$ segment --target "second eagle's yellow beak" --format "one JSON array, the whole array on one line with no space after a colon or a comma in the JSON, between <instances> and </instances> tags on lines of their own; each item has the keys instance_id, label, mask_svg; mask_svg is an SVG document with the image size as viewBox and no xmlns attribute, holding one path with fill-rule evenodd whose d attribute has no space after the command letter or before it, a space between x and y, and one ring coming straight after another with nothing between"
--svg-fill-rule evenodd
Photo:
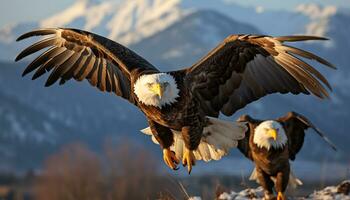
<instances>
[{"instance_id":1,"label":"second eagle's yellow beak","mask_svg":"<svg viewBox=\"0 0 350 200\"><path fill-rule=\"evenodd\" d=\"M164 90L164 88L162 84L156 83L152 85L151 89L153 92L159 96L159 98L162 98Z\"/></svg>"},{"instance_id":2,"label":"second eagle's yellow beak","mask_svg":"<svg viewBox=\"0 0 350 200\"><path fill-rule=\"evenodd\" d=\"M269 137L270 135L276 142L277 137L277 133L278 134L276 129L269 129L268 132Z\"/></svg>"}]
</instances>

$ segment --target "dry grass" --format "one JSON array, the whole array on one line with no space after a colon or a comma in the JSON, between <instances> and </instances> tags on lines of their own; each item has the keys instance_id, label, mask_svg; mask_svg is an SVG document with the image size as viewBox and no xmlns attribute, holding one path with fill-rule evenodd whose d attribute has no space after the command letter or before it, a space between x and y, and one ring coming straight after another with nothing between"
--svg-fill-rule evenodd
<instances>
[{"instance_id":1,"label":"dry grass","mask_svg":"<svg viewBox=\"0 0 350 200\"><path fill-rule=\"evenodd\" d=\"M89 150L86 146L79 144L68 145L56 154L51 156L45 163L44 171L35 183L35 189L34 191L35 199L42 200L103 200L136 199L184 199L181 189L178 185L169 179L159 174L158 163L153 156L144 149L136 147L130 144L114 145L110 144L106 145L103 154L99 155Z\"/></svg>"}]
</instances>

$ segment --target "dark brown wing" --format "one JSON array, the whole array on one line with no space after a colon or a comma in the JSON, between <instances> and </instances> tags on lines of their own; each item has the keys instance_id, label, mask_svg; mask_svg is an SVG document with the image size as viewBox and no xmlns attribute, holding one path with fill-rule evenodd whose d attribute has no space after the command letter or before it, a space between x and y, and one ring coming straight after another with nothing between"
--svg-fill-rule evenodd
<instances>
[{"instance_id":1,"label":"dark brown wing","mask_svg":"<svg viewBox=\"0 0 350 200\"><path fill-rule=\"evenodd\" d=\"M317 133L335 150L336 150L336 148L334 144L316 127L305 117L303 115L293 112L289 112L286 116L276 119L281 123L282 123L287 135L288 139L289 156L291 160L295 159L296 155L301 149L303 145L305 134L305 130L309 128L311 128Z\"/></svg>"},{"instance_id":2,"label":"dark brown wing","mask_svg":"<svg viewBox=\"0 0 350 200\"><path fill-rule=\"evenodd\" d=\"M17 56L16 61L43 49L49 48L30 63L23 73L23 76L35 70L36 70L33 76L33 80L47 72L52 71L47 80L45 86L49 86L60 80L59 84L63 84L72 78L79 81L86 79L94 86L98 87L102 91L113 92L117 95L122 97L134 103L130 85L131 75L135 70L139 73L143 71L151 71L158 72L156 68L144 59L129 49L119 44L108 39L95 34L80 30L63 28L54 28L50 29L41 29L32 31L24 34L17 39L17 41L34 36L50 35L25 49Z\"/></svg>"},{"instance_id":3,"label":"dark brown wing","mask_svg":"<svg viewBox=\"0 0 350 200\"><path fill-rule=\"evenodd\" d=\"M238 141L238 145L237 147L241 153L242 153L248 158L252 160L253 160L252 155L252 153L250 147L250 141L252 140L251 137L253 137L255 128L263 121L255 119L254 119L248 115L241 115L237 121L238 122L245 122L248 128L243 139Z\"/></svg>"},{"instance_id":4,"label":"dark brown wing","mask_svg":"<svg viewBox=\"0 0 350 200\"><path fill-rule=\"evenodd\" d=\"M286 93L290 92L294 94L302 93L307 94L311 93L321 98L328 97L328 93L320 81L330 89L330 85L321 73L320 73L311 66L296 56L315 60L334 69L335 67L325 60L309 52L282 44L285 42L289 42L309 40L325 40L325 38L310 36L296 36L274 37L258 35L232 35L227 38L206 56L190 68L187 69L187 79L192 91L201 102L202 108L206 114L215 117L219 116L219 111L228 116L232 115L236 111L251 102L271 93Z\"/></svg>"}]
</instances>

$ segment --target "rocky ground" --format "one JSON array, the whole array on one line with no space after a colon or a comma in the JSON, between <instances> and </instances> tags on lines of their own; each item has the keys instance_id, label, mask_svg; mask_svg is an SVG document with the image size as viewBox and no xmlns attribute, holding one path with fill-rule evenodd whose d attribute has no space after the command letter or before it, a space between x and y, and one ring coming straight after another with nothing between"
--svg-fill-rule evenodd
<instances>
[{"instance_id":1,"label":"rocky ground","mask_svg":"<svg viewBox=\"0 0 350 200\"><path fill-rule=\"evenodd\" d=\"M315 191L312 193L304 197L291 197L288 199L313 200L350 200L350 180L346 180L335 186L329 186L323 189L324 190ZM246 200L251 199L258 200L263 199L264 194L262 189L263 188L260 187L253 189L246 189L239 192L232 191L230 192L224 192L218 195L217 199L215 200ZM192 197L188 200L201 200L201 198L199 197Z\"/></svg>"}]
</instances>

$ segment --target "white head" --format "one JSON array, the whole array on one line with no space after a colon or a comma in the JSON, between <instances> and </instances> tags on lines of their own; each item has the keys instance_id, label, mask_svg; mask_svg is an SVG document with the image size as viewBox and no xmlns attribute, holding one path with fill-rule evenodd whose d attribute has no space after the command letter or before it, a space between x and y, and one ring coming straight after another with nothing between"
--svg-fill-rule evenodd
<instances>
[{"instance_id":1,"label":"white head","mask_svg":"<svg viewBox=\"0 0 350 200\"><path fill-rule=\"evenodd\" d=\"M176 102L176 98L179 97L179 90L176 83L174 77L169 74L165 73L159 73L157 74L148 74L140 76L134 85L134 92L139 100L141 102L146 105L154 106L160 108L163 106Z\"/></svg>"},{"instance_id":2,"label":"white head","mask_svg":"<svg viewBox=\"0 0 350 200\"><path fill-rule=\"evenodd\" d=\"M275 149L282 148L287 142L287 137L285 131L280 123L277 122L272 120L267 120L269 121L265 121L258 125L255 129L253 141L259 148L263 148L264 146L268 151L271 147Z\"/></svg>"}]
</instances>

